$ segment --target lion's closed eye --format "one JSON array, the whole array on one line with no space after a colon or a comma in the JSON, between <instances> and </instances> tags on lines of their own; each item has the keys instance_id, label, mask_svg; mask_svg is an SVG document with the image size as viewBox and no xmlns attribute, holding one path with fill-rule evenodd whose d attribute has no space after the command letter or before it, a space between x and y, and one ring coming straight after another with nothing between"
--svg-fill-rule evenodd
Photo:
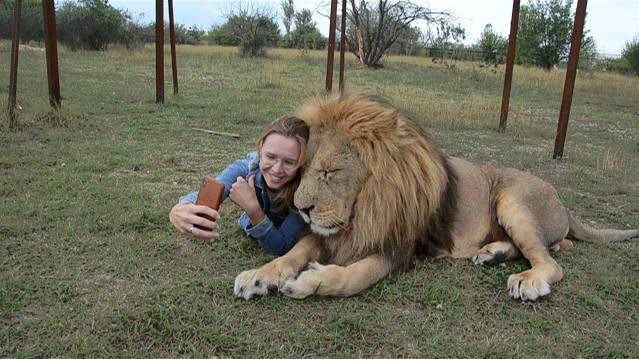
<instances>
[{"instance_id":1,"label":"lion's closed eye","mask_svg":"<svg viewBox=\"0 0 639 359\"><path fill-rule=\"evenodd\" d=\"M330 169L325 169L321 172L321 176L323 180L329 181L333 179L341 170L342 169L337 168L334 168Z\"/></svg>"}]
</instances>

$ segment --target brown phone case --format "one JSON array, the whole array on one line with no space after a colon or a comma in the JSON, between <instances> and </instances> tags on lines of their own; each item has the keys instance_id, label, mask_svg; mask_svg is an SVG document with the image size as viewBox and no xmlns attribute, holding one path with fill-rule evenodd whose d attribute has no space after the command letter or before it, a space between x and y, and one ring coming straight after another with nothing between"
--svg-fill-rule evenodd
<instances>
[{"instance_id":1,"label":"brown phone case","mask_svg":"<svg viewBox=\"0 0 639 359\"><path fill-rule=\"evenodd\" d=\"M222 201L225 188L223 183L209 176L203 178L199 193L195 203L198 205L204 205L216 210L219 210ZM199 214L200 216L209 220L214 221L214 219L209 216L203 214ZM195 227L205 231L209 231L211 229L196 225Z\"/></svg>"},{"instance_id":2,"label":"brown phone case","mask_svg":"<svg viewBox=\"0 0 639 359\"><path fill-rule=\"evenodd\" d=\"M196 202L197 205L204 205L216 210L219 210L222 201L225 188L223 183L209 176L205 176L202 182L200 189Z\"/></svg>"}]
</instances>

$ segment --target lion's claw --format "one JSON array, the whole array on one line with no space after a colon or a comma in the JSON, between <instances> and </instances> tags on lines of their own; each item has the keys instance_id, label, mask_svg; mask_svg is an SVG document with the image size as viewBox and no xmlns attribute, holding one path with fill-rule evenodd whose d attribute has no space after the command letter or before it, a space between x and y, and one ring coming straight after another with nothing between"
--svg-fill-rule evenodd
<instances>
[{"instance_id":1,"label":"lion's claw","mask_svg":"<svg viewBox=\"0 0 639 359\"><path fill-rule=\"evenodd\" d=\"M273 271L260 269L253 269L241 273L235 278L234 291L235 296L248 300L256 296L262 296L266 295L277 294L279 286L284 282L284 280L293 276L293 274L284 274Z\"/></svg>"},{"instance_id":2,"label":"lion's claw","mask_svg":"<svg viewBox=\"0 0 639 359\"><path fill-rule=\"evenodd\" d=\"M528 300L532 301L536 300L540 297L550 293L550 285L545 281L534 276L530 271L520 273L511 275L508 280L507 286L509 293L509 295L516 299L520 299L524 301Z\"/></svg>"}]
</instances>

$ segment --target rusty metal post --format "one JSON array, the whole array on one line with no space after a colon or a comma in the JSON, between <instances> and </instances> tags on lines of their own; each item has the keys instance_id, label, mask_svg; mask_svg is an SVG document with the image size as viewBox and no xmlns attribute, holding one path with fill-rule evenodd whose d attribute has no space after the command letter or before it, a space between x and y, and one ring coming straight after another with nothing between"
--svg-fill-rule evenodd
<instances>
[{"instance_id":1,"label":"rusty metal post","mask_svg":"<svg viewBox=\"0 0 639 359\"><path fill-rule=\"evenodd\" d=\"M8 101L9 125L12 129L16 127L17 123L16 118L16 107L17 85L17 73L19 52L20 30L21 4L21 0L15 0L14 7L12 27L12 43L11 54L10 75L10 79Z\"/></svg>"},{"instance_id":2,"label":"rusty metal post","mask_svg":"<svg viewBox=\"0 0 639 359\"><path fill-rule=\"evenodd\" d=\"M174 21L173 4L173 0L168 0L169 20L170 39L171 55L172 74L173 84L173 94L178 96L178 82L177 69L176 56L175 33Z\"/></svg>"},{"instance_id":3,"label":"rusty metal post","mask_svg":"<svg viewBox=\"0 0 639 359\"><path fill-rule=\"evenodd\" d=\"M55 10L54 0L43 0L43 13L44 33L46 57L49 94L49 101L54 110L60 110L61 105L60 85L57 46L57 36Z\"/></svg>"},{"instance_id":4,"label":"rusty metal post","mask_svg":"<svg viewBox=\"0 0 639 359\"><path fill-rule=\"evenodd\" d=\"M346 8L346 0L341 0L342 2L341 26L340 45L340 57L339 80L339 88L340 94L344 94L344 77L345 57L346 35L346 15L347 17Z\"/></svg>"},{"instance_id":5,"label":"rusty metal post","mask_svg":"<svg viewBox=\"0 0 639 359\"><path fill-rule=\"evenodd\" d=\"M164 41L164 31L163 8L163 0L156 0L156 13L155 32L156 54L156 103L164 103L164 53L163 49Z\"/></svg>"},{"instance_id":6,"label":"rusty metal post","mask_svg":"<svg viewBox=\"0 0 639 359\"><path fill-rule=\"evenodd\" d=\"M553 159L562 159L570 112L578 61L586 13L587 4L587 0L578 0L575 17L575 21L571 41L571 45L567 67L564 89L554 149Z\"/></svg>"},{"instance_id":7,"label":"rusty metal post","mask_svg":"<svg viewBox=\"0 0 639 359\"><path fill-rule=\"evenodd\" d=\"M515 55L520 7L520 0L514 0L511 18L511 25L509 38L509 42L504 82L500 120L498 132L504 132L506 129L508 115L513 71Z\"/></svg>"},{"instance_id":8,"label":"rusty metal post","mask_svg":"<svg viewBox=\"0 0 639 359\"><path fill-rule=\"evenodd\" d=\"M337 4L337 0L331 0L330 20L329 31L328 47L327 52L327 62L326 85L326 92L329 93L332 91L333 67L334 61L335 37L336 26Z\"/></svg>"}]
</instances>

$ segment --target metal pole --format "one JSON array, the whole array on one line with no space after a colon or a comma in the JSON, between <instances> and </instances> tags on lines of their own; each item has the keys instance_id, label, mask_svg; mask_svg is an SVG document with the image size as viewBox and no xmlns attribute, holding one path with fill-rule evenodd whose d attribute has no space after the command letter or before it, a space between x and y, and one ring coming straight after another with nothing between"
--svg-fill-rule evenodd
<instances>
[{"instance_id":1,"label":"metal pole","mask_svg":"<svg viewBox=\"0 0 639 359\"><path fill-rule=\"evenodd\" d=\"M44 40L45 38L46 57L49 94L49 100L50 104L56 111L61 109L61 105L60 86L58 61L56 23L54 0L43 0Z\"/></svg>"},{"instance_id":2,"label":"metal pole","mask_svg":"<svg viewBox=\"0 0 639 359\"><path fill-rule=\"evenodd\" d=\"M587 4L587 0L578 0L575 17L575 21L572 35L570 52L567 67L564 89L557 131L553 156L553 159L562 159L570 112L578 61L586 13Z\"/></svg>"},{"instance_id":3,"label":"metal pole","mask_svg":"<svg viewBox=\"0 0 639 359\"><path fill-rule=\"evenodd\" d=\"M175 33L174 21L173 4L173 0L168 0L169 19L170 25L170 32L171 54L172 73L173 85L173 94L178 96L178 82L177 69L176 56Z\"/></svg>"},{"instance_id":4,"label":"metal pole","mask_svg":"<svg viewBox=\"0 0 639 359\"><path fill-rule=\"evenodd\" d=\"M340 58L339 81L339 88L340 94L344 94L344 77L345 57L346 35L346 15L347 17L346 11L347 7L346 6L346 0L341 0L342 2L341 26L340 47Z\"/></svg>"},{"instance_id":5,"label":"metal pole","mask_svg":"<svg viewBox=\"0 0 639 359\"><path fill-rule=\"evenodd\" d=\"M9 125L12 129L16 127L17 123L16 118L16 105L17 83L17 69L18 65L19 43L21 8L21 0L15 0L14 7L12 29L12 46L11 53L10 76L10 81L8 99Z\"/></svg>"},{"instance_id":6,"label":"metal pole","mask_svg":"<svg viewBox=\"0 0 639 359\"><path fill-rule=\"evenodd\" d=\"M333 66L334 62L335 36L336 25L337 5L337 0L331 0L330 21L329 28L329 32L327 60L326 87L326 92L330 93L332 90Z\"/></svg>"},{"instance_id":7,"label":"metal pole","mask_svg":"<svg viewBox=\"0 0 639 359\"><path fill-rule=\"evenodd\" d=\"M515 54L518 28L518 23L520 7L520 0L514 0L511 18L511 26L510 30L508 51L502 98L502 102L500 120L498 132L504 132L506 128L509 109L509 104L511 88Z\"/></svg>"},{"instance_id":8,"label":"metal pole","mask_svg":"<svg viewBox=\"0 0 639 359\"><path fill-rule=\"evenodd\" d=\"M164 40L164 32L163 9L163 0L156 0L156 16L155 31L156 53L156 103L164 103L164 54L163 50Z\"/></svg>"}]
</instances>

